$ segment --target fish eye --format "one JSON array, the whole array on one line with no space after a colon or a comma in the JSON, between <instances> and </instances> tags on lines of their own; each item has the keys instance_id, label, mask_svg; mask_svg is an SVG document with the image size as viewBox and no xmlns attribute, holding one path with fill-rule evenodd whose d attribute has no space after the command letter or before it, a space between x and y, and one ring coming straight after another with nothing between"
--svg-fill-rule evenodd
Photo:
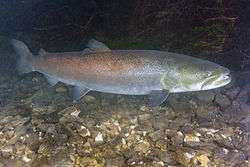
<instances>
[{"instance_id":1,"label":"fish eye","mask_svg":"<svg viewBox=\"0 0 250 167\"><path fill-rule=\"evenodd\" d=\"M213 74L212 73L211 71L207 71L205 74L205 77L209 77Z\"/></svg>"}]
</instances>

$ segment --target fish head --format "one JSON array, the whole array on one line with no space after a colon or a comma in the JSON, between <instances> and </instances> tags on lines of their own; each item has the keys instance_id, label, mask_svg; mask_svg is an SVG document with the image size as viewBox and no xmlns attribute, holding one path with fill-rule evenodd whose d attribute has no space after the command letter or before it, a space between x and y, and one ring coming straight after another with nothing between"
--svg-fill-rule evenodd
<instances>
[{"instance_id":1,"label":"fish head","mask_svg":"<svg viewBox=\"0 0 250 167\"><path fill-rule=\"evenodd\" d=\"M180 64L172 71L168 75L172 83L172 87L170 89L171 92L182 92L195 91L208 90L218 88L226 85L231 82L230 71L230 70L226 68L212 62L204 60L199 60L193 59L193 61L187 61L182 64ZM169 83L169 79L164 81ZM166 82L165 85L167 85Z\"/></svg>"}]
</instances>

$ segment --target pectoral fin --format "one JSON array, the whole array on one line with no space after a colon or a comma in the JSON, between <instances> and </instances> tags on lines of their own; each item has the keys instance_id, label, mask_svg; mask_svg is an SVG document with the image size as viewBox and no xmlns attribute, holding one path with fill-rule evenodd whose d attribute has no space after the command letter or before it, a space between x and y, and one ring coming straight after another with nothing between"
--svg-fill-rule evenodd
<instances>
[{"instance_id":1,"label":"pectoral fin","mask_svg":"<svg viewBox=\"0 0 250 167\"><path fill-rule=\"evenodd\" d=\"M169 95L169 91L165 90L153 90L148 96L149 100L148 103L150 107L154 107L158 106L164 102L168 97Z\"/></svg>"},{"instance_id":2,"label":"pectoral fin","mask_svg":"<svg viewBox=\"0 0 250 167\"><path fill-rule=\"evenodd\" d=\"M57 84L58 80L54 78L47 75L45 76L48 82L51 86L53 86Z\"/></svg>"},{"instance_id":3,"label":"pectoral fin","mask_svg":"<svg viewBox=\"0 0 250 167\"><path fill-rule=\"evenodd\" d=\"M74 86L71 91L71 95L74 100L79 100L80 99L90 91L88 88L87 88L82 87Z\"/></svg>"}]
</instances>

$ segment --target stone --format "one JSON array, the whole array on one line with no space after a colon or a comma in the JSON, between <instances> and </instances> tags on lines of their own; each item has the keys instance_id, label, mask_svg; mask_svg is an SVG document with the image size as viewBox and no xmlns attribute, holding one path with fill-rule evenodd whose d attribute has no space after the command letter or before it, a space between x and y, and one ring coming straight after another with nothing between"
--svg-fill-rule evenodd
<instances>
[{"instance_id":1,"label":"stone","mask_svg":"<svg viewBox=\"0 0 250 167\"><path fill-rule=\"evenodd\" d=\"M150 132L148 136L149 136L151 140L155 142L156 141L160 139L164 138L164 130L157 130L157 131L151 133Z\"/></svg>"},{"instance_id":2,"label":"stone","mask_svg":"<svg viewBox=\"0 0 250 167\"><path fill-rule=\"evenodd\" d=\"M66 87L64 86L58 86L60 87L56 87L55 91L58 93L64 93L68 91Z\"/></svg>"},{"instance_id":3,"label":"stone","mask_svg":"<svg viewBox=\"0 0 250 167\"><path fill-rule=\"evenodd\" d=\"M102 167L104 166L104 162L100 161L102 162L98 162L95 157L76 157L75 164L76 167Z\"/></svg>"},{"instance_id":4,"label":"stone","mask_svg":"<svg viewBox=\"0 0 250 167\"><path fill-rule=\"evenodd\" d=\"M137 152L139 152L145 154L149 151L151 147L149 142L142 140L144 141L140 141L140 142L135 144L134 146L134 150Z\"/></svg>"},{"instance_id":5,"label":"stone","mask_svg":"<svg viewBox=\"0 0 250 167\"><path fill-rule=\"evenodd\" d=\"M195 156L195 153L192 151L177 150L176 155L176 160L181 164L184 166L191 166L192 160Z\"/></svg>"},{"instance_id":6,"label":"stone","mask_svg":"<svg viewBox=\"0 0 250 167\"><path fill-rule=\"evenodd\" d=\"M210 162L209 158L205 155L198 155L193 158L193 163L197 165L199 164L200 167L209 167L210 166Z\"/></svg>"},{"instance_id":7,"label":"stone","mask_svg":"<svg viewBox=\"0 0 250 167\"><path fill-rule=\"evenodd\" d=\"M212 91L199 91L201 92L196 92L198 93L194 95L197 95L195 96L198 100L199 102L204 104L211 103L212 103L213 99L214 101L215 93Z\"/></svg>"},{"instance_id":8,"label":"stone","mask_svg":"<svg viewBox=\"0 0 250 167\"><path fill-rule=\"evenodd\" d=\"M95 142L99 144L102 143L103 143L104 139L103 141L103 134L100 132L99 131L95 138Z\"/></svg>"},{"instance_id":9,"label":"stone","mask_svg":"<svg viewBox=\"0 0 250 167\"><path fill-rule=\"evenodd\" d=\"M142 122L146 121L151 118L151 114L141 114L143 115L139 115L138 118L138 122L142 123Z\"/></svg>"},{"instance_id":10,"label":"stone","mask_svg":"<svg viewBox=\"0 0 250 167\"><path fill-rule=\"evenodd\" d=\"M58 114L65 116L71 115L70 116L78 117L79 113L80 115L81 110L78 108L74 106L69 106L71 107L68 107L59 112Z\"/></svg>"},{"instance_id":11,"label":"stone","mask_svg":"<svg viewBox=\"0 0 250 167\"><path fill-rule=\"evenodd\" d=\"M15 130L11 130L6 132L5 133L8 139L12 139L10 138L14 137L15 132L13 131Z\"/></svg>"},{"instance_id":12,"label":"stone","mask_svg":"<svg viewBox=\"0 0 250 167\"><path fill-rule=\"evenodd\" d=\"M173 143L173 144L177 146L177 145L181 145L182 144L184 140L184 136L182 132L180 131L178 131L171 139L171 140Z\"/></svg>"},{"instance_id":13,"label":"stone","mask_svg":"<svg viewBox=\"0 0 250 167\"><path fill-rule=\"evenodd\" d=\"M226 96L221 94L217 94L215 97L215 102L221 106L223 108L229 107L231 104L231 103L230 99Z\"/></svg>"},{"instance_id":14,"label":"stone","mask_svg":"<svg viewBox=\"0 0 250 167\"><path fill-rule=\"evenodd\" d=\"M162 150L156 149L158 150L154 150L154 153L157 158L159 158L159 160L165 163L170 164L174 164L175 162L174 156L173 153L172 153L168 151Z\"/></svg>"},{"instance_id":15,"label":"stone","mask_svg":"<svg viewBox=\"0 0 250 167\"><path fill-rule=\"evenodd\" d=\"M196 146L200 144L200 138L194 134L185 134L184 141L186 144L192 147Z\"/></svg>"},{"instance_id":16,"label":"stone","mask_svg":"<svg viewBox=\"0 0 250 167\"><path fill-rule=\"evenodd\" d=\"M85 137L90 137L91 135L90 131L84 126L80 126L80 127L77 131L80 136Z\"/></svg>"},{"instance_id":17,"label":"stone","mask_svg":"<svg viewBox=\"0 0 250 167\"><path fill-rule=\"evenodd\" d=\"M96 98L93 96L89 95L85 95L83 98L84 101L88 103L92 103L96 101Z\"/></svg>"},{"instance_id":18,"label":"stone","mask_svg":"<svg viewBox=\"0 0 250 167\"><path fill-rule=\"evenodd\" d=\"M116 157L111 158L107 158L105 164L106 167L125 167L125 161L123 157L123 156L116 155Z\"/></svg>"},{"instance_id":19,"label":"stone","mask_svg":"<svg viewBox=\"0 0 250 167\"><path fill-rule=\"evenodd\" d=\"M231 100L235 99L239 93L240 92L240 88L238 87L234 87L232 88L227 90L222 93L226 95L231 99L229 100Z\"/></svg>"}]
</instances>

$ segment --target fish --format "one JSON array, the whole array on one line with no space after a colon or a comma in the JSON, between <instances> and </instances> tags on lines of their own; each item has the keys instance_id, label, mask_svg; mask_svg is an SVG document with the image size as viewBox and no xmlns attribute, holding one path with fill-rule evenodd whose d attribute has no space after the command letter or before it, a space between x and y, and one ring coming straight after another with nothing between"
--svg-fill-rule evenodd
<instances>
[{"instance_id":1,"label":"fish","mask_svg":"<svg viewBox=\"0 0 250 167\"><path fill-rule=\"evenodd\" d=\"M112 50L103 43L92 38L82 51L64 52L58 52L54 53L45 51L41 48L37 55L33 55L25 43L12 38L11 42L16 52L19 56L17 63L17 68L20 73L28 73L34 71L42 73L47 79L49 83L53 86L59 82L74 86L71 93L73 99L78 100L91 91L95 91L109 93L131 95L148 95L148 102L149 106L157 106L163 103L168 97L170 93L198 91L208 90L218 88L226 85L231 82L230 70L227 68L207 60L197 58L190 56L165 51L153 50Z\"/></svg>"}]
</instances>

